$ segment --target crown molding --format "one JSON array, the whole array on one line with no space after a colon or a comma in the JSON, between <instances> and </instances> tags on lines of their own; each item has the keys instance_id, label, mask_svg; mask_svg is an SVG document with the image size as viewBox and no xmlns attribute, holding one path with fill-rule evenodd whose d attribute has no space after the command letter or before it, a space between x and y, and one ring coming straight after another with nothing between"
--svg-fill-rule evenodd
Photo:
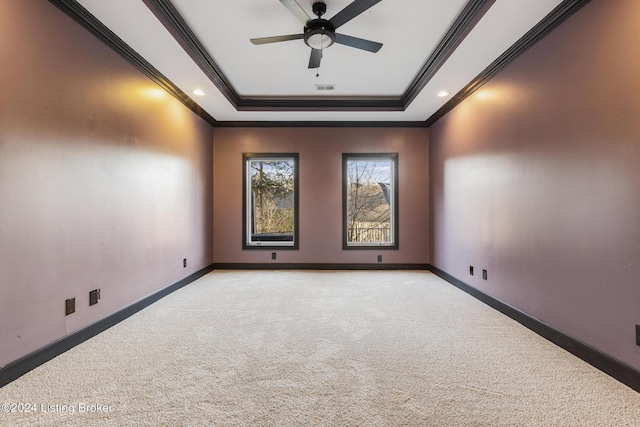
<instances>
[{"instance_id":1,"label":"crown molding","mask_svg":"<svg viewBox=\"0 0 640 427\"><path fill-rule=\"evenodd\" d=\"M146 76L156 83L161 87L210 124L215 126L216 120L204 110L185 93L114 33L75 0L48 0L55 6L86 29L127 61Z\"/></svg>"},{"instance_id":2,"label":"crown molding","mask_svg":"<svg viewBox=\"0 0 640 427\"><path fill-rule=\"evenodd\" d=\"M217 121L214 127L223 128L279 128L283 127L296 128L426 128L426 121Z\"/></svg>"},{"instance_id":3,"label":"crown molding","mask_svg":"<svg viewBox=\"0 0 640 427\"><path fill-rule=\"evenodd\" d=\"M426 120L426 126L429 127L445 115L496 75L522 54L588 3L591 0L565 0L560 4L543 19L479 74L474 79L455 95L435 113Z\"/></svg>"}]
</instances>

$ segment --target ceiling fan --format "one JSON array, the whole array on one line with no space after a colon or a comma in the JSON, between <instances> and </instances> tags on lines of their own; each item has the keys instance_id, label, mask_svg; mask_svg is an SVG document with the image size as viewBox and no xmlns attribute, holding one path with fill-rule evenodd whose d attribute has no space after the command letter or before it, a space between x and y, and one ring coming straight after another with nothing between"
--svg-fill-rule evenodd
<instances>
[{"instance_id":1,"label":"ceiling fan","mask_svg":"<svg viewBox=\"0 0 640 427\"><path fill-rule=\"evenodd\" d=\"M381 43L336 33L336 29L364 12L382 0L355 0L329 20L322 18L326 11L326 4L321 1L313 3L312 9L317 18L312 19L295 0L279 0L304 26L303 34L297 34L249 39L253 44L257 45L302 39L312 49L308 68L319 68L322 56L322 50L336 43L375 53L382 47Z\"/></svg>"}]
</instances>

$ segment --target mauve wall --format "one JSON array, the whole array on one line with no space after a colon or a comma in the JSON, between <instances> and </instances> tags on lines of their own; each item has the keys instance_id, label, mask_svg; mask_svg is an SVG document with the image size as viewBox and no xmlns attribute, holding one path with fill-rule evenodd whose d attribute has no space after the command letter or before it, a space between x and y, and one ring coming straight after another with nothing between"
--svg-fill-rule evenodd
<instances>
[{"instance_id":1,"label":"mauve wall","mask_svg":"<svg viewBox=\"0 0 640 427\"><path fill-rule=\"evenodd\" d=\"M1 0L0 5L0 168L0 367L100 319L212 263L212 127L158 87L47 1ZM102 299L98 305L88 307L88 292L100 287ZM76 313L65 317L65 299L76 297ZM183 269L182 258L188 258L188 267Z\"/></svg>"},{"instance_id":2,"label":"mauve wall","mask_svg":"<svg viewBox=\"0 0 640 427\"><path fill-rule=\"evenodd\" d=\"M219 128L214 132L214 262L219 263L377 263L377 255L382 254L384 263L426 264L428 260L428 130L424 128ZM342 250L342 152L398 152L399 177L399 250ZM299 152L299 250L243 250L242 245L242 152L253 153ZM271 254L275 251L278 255L277 261L271 261Z\"/></svg>"},{"instance_id":3,"label":"mauve wall","mask_svg":"<svg viewBox=\"0 0 640 427\"><path fill-rule=\"evenodd\" d=\"M640 323L640 48L640 2L636 0L593 0L430 129L432 209L432 265L633 367L640 370L640 347L635 345L635 325ZM482 268L488 269L488 281L481 280ZM468 265L475 265L476 276L469 276Z\"/></svg>"}]
</instances>

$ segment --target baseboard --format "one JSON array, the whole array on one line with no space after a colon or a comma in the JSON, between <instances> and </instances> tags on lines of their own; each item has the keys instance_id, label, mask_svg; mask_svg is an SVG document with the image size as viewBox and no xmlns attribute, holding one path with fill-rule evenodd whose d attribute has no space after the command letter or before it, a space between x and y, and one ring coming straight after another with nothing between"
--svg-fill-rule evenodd
<instances>
[{"instance_id":1,"label":"baseboard","mask_svg":"<svg viewBox=\"0 0 640 427\"><path fill-rule=\"evenodd\" d=\"M429 265L429 270L446 281L521 324L544 338L555 344L636 391L640 393L640 372L632 367L599 351L593 347L559 331L545 323L471 286L434 266Z\"/></svg>"},{"instance_id":2,"label":"baseboard","mask_svg":"<svg viewBox=\"0 0 640 427\"><path fill-rule=\"evenodd\" d=\"M173 284L126 307L82 329L72 333L9 364L0 370L0 387L4 386L37 367L91 338L106 330L145 308L166 296L194 281L213 270L214 266L210 265Z\"/></svg>"},{"instance_id":3,"label":"baseboard","mask_svg":"<svg viewBox=\"0 0 640 427\"><path fill-rule=\"evenodd\" d=\"M332 263L214 263L212 267L216 270L289 270L293 269L304 270L428 270L429 264L376 264Z\"/></svg>"}]
</instances>

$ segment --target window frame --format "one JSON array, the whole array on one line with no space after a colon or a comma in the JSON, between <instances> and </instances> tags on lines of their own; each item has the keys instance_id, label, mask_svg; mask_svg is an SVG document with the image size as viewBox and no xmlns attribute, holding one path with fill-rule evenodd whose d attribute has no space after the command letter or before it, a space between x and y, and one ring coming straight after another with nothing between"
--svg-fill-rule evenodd
<instances>
[{"instance_id":1,"label":"window frame","mask_svg":"<svg viewBox=\"0 0 640 427\"><path fill-rule=\"evenodd\" d=\"M343 233L342 239L343 245L343 250L363 250L399 249L399 222L398 169L398 153L342 153L342 211ZM391 162L392 168L390 188L392 192L390 195L390 221L391 243L348 243L348 221L347 217L348 203L347 189L348 181L348 162L351 160L370 160L375 161L388 160Z\"/></svg>"},{"instance_id":2,"label":"window frame","mask_svg":"<svg viewBox=\"0 0 640 427\"><path fill-rule=\"evenodd\" d=\"M242 214L242 229L243 249L276 249L285 250L289 249L296 250L299 248L299 175L299 153L243 153ZM294 225L292 241L279 241L275 240L269 241L255 241L251 240L251 212L249 212L251 205L249 198L251 193L249 188L251 184L249 162L258 160L271 161L293 160L294 165L293 172L294 187L293 204Z\"/></svg>"}]
</instances>

